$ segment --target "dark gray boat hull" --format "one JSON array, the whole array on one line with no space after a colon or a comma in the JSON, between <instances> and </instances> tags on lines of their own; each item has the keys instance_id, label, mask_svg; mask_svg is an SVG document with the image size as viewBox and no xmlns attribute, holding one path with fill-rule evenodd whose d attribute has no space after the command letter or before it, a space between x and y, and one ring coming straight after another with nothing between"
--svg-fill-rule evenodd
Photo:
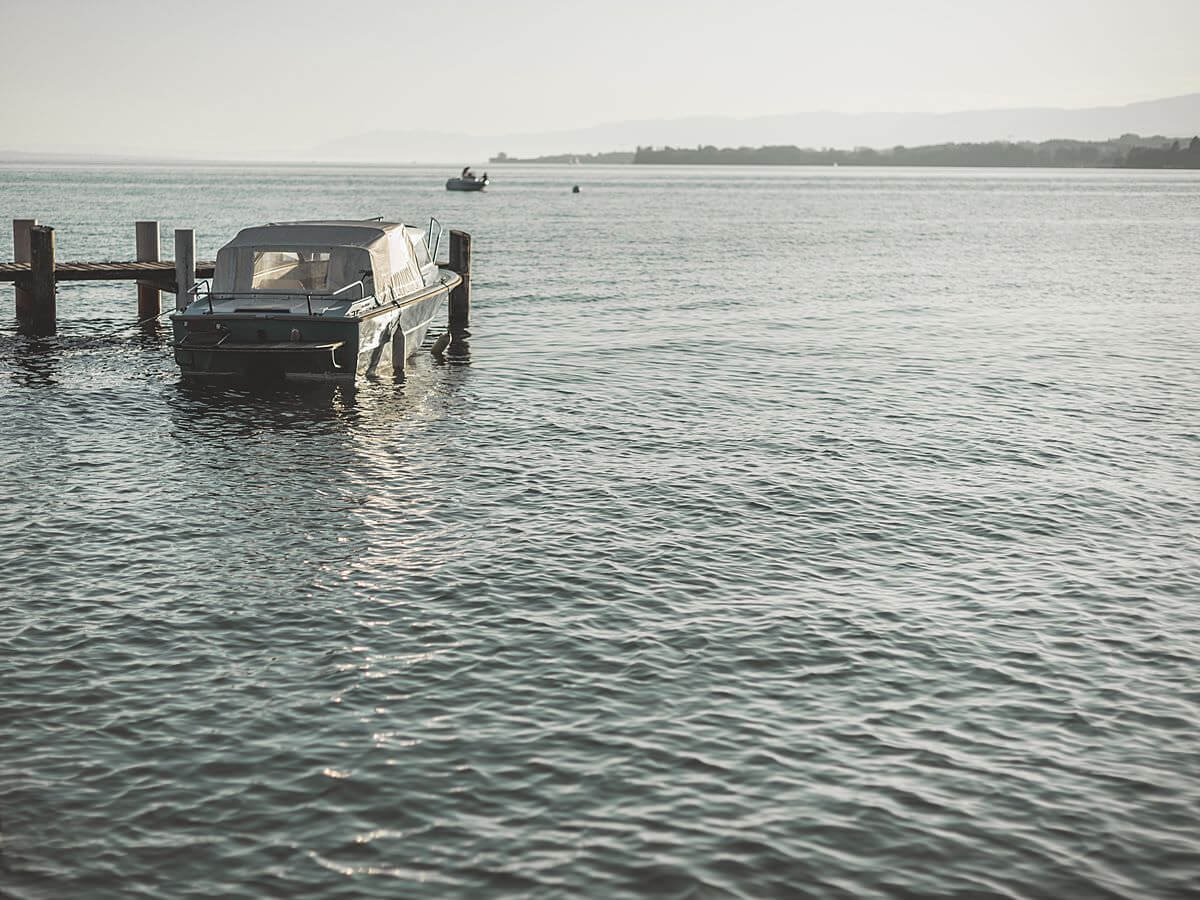
<instances>
[{"instance_id":1,"label":"dark gray boat hull","mask_svg":"<svg viewBox=\"0 0 1200 900\"><path fill-rule=\"evenodd\" d=\"M360 317L344 318L280 314L232 314L209 316L172 316L174 354L183 375L192 379L274 380L354 382L357 377L403 371L403 361L420 347L429 328L448 296L450 285L437 284L399 303L385 305Z\"/></svg>"}]
</instances>

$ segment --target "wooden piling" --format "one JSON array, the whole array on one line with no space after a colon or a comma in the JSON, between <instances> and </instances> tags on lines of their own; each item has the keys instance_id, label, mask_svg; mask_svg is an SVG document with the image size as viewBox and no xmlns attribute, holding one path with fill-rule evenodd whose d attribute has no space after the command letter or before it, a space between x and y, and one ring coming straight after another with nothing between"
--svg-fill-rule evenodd
<instances>
[{"instance_id":1,"label":"wooden piling","mask_svg":"<svg viewBox=\"0 0 1200 900\"><path fill-rule=\"evenodd\" d=\"M135 226L136 248L136 261L141 262L160 262L160 242L159 223L155 221L136 221ZM137 281L138 299L138 320L143 321L156 318L161 312L160 297L160 287L152 282Z\"/></svg>"},{"instance_id":2,"label":"wooden piling","mask_svg":"<svg viewBox=\"0 0 1200 900\"><path fill-rule=\"evenodd\" d=\"M470 313L471 235L451 228L450 235L448 267L461 276L462 282L450 291L448 309L448 325L450 333L457 338L469 335Z\"/></svg>"},{"instance_id":3,"label":"wooden piling","mask_svg":"<svg viewBox=\"0 0 1200 900\"><path fill-rule=\"evenodd\" d=\"M39 224L37 219L13 219L13 229L14 263L29 263L31 259L30 254L30 229ZM32 322L33 312L33 294L19 281L15 286L15 310L18 323L28 320Z\"/></svg>"},{"instance_id":4,"label":"wooden piling","mask_svg":"<svg viewBox=\"0 0 1200 900\"><path fill-rule=\"evenodd\" d=\"M175 229L176 305L176 311L182 311L192 299L190 292L195 283L195 234L194 229Z\"/></svg>"},{"instance_id":5,"label":"wooden piling","mask_svg":"<svg viewBox=\"0 0 1200 900\"><path fill-rule=\"evenodd\" d=\"M53 228L45 226L34 226L29 229L30 260L31 268L29 284L29 291L32 296L32 307L26 321L18 320L19 328L33 335L40 336L55 334L56 328L55 234Z\"/></svg>"}]
</instances>

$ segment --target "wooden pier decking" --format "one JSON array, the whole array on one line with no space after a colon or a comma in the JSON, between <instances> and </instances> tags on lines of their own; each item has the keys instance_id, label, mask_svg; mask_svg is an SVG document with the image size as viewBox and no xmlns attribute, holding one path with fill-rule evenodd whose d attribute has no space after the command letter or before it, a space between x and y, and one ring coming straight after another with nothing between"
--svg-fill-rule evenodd
<instances>
[{"instance_id":1,"label":"wooden pier decking","mask_svg":"<svg viewBox=\"0 0 1200 900\"><path fill-rule=\"evenodd\" d=\"M54 270L55 281L94 281L117 280L161 281L169 286L162 289L171 292L176 276L175 261L141 262L55 262ZM0 283L25 281L32 277L32 263L0 263ZM196 261L195 266L195 278L212 278L215 265L214 261Z\"/></svg>"}]
</instances>

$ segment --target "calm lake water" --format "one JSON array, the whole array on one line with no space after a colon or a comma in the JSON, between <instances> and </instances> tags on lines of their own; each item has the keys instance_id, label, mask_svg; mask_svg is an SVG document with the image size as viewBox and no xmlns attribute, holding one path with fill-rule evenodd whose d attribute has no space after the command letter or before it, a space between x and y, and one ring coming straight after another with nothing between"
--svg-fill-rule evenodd
<instances>
[{"instance_id":1,"label":"calm lake water","mask_svg":"<svg viewBox=\"0 0 1200 900\"><path fill-rule=\"evenodd\" d=\"M182 385L162 330L138 331L132 284L63 284L58 337L35 342L14 335L10 288L0 287L0 895L16 897L873 897L1150 898L1200 891L1200 173L797 169L494 168L487 194L447 194L436 168L33 168L0 166L0 259L12 258L8 218L33 215L56 227L60 260L131 258L135 218L161 219L167 257L173 228L195 226L203 259L242 226L301 217L437 217L475 235L474 319L469 361L442 363L421 352L400 384L389 378L349 391L259 393Z\"/></svg>"}]
</instances>

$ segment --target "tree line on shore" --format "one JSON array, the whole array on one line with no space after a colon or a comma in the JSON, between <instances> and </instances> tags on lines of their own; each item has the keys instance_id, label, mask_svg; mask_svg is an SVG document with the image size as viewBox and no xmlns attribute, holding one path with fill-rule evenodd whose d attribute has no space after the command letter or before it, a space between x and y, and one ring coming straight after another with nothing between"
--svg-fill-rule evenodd
<instances>
[{"instance_id":1,"label":"tree line on shore","mask_svg":"<svg viewBox=\"0 0 1200 900\"><path fill-rule=\"evenodd\" d=\"M574 154L568 153L523 158L513 157L502 151L488 161L492 164L514 163L531 164L628 164L634 161L634 153L627 151L615 151L590 154Z\"/></svg>"},{"instance_id":2,"label":"tree line on shore","mask_svg":"<svg viewBox=\"0 0 1200 900\"><path fill-rule=\"evenodd\" d=\"M1145 137L1127 133L1118 139L1098 142L1054 140L1037 143L1027 142L952 143L913 147L898 146L888 149L858 148L851 150L801 148L789 145L728 148L701 146L694 148L638 147L633 158L633 164L826 165L868 166L1105 167L1150 168L1200 168L1200 136L1195 137L1185 146L1179 141L1161 136Z\"/></svg>"},{"instance_id":3,"label":"tree line on shore","mask_svg":"<svg viewBox=\"0 0 1200 900\"><path fill-rule=\"evenodd\" d=\"M1129 150L1123 165L1132 168L1200 168L1200 136L1194 136L1185 149L1178 140L1172 141L1170 145L1165 147L1148 147L1144 146L1134 147Z\"/></svg>"}]
</instances>

